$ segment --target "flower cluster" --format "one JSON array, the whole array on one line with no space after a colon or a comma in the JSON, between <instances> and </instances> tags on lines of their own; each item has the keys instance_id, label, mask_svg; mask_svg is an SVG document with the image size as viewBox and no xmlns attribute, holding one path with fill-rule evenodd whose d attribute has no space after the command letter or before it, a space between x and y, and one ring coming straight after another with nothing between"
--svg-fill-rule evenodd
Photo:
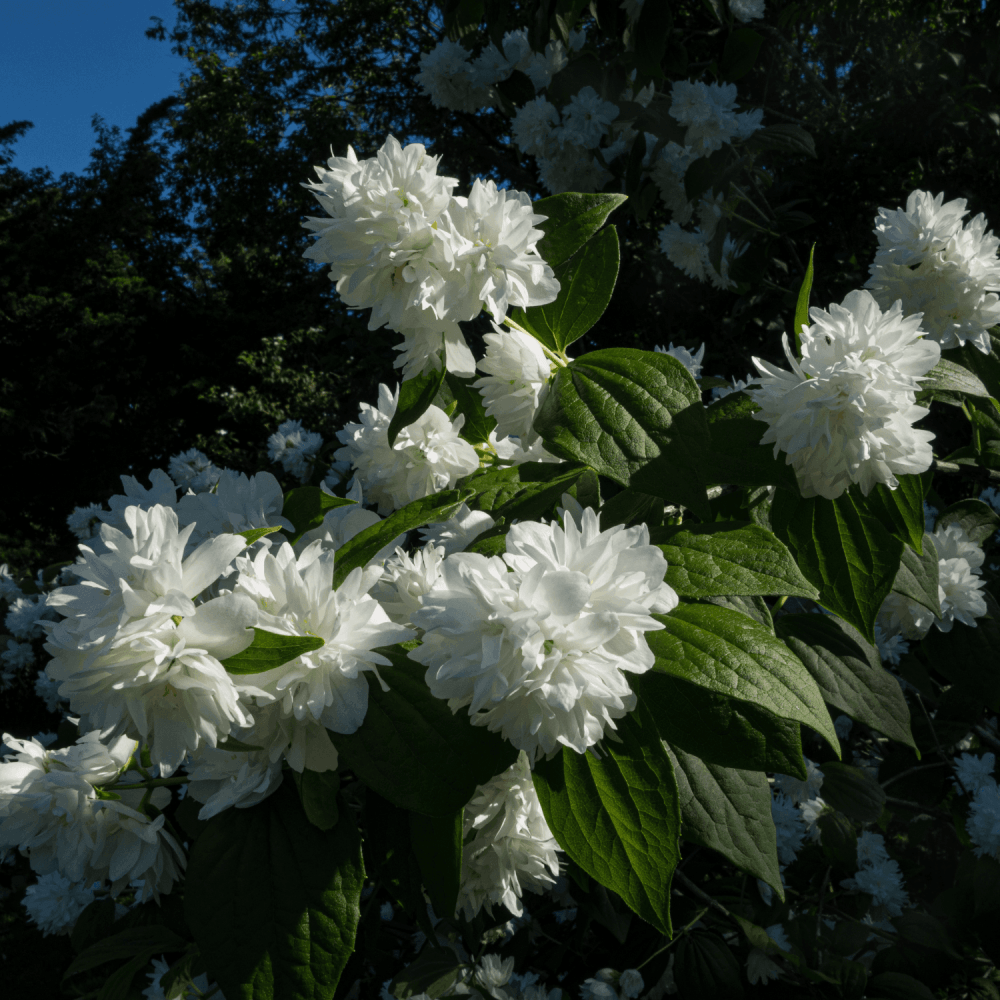
<instances>
[{"instance_id":1,"label":"flower cluster","mask_svg":"<svg viewBox=\"0 0 1000 1000\"><path fill-rule=\"evenodd\" d=\"M912 426L930 411L914 402L920 381L940 359L940 346L922 335L919 315L903 317L899 303L882 313L869 291L849 292L842 304L809 311L814 324L801 330L802 362L793 357L786 334L783 341L791 373L755 357L754 363L760 373L760 388L745 390L761 408L754 416L769 425L760 442L774 444L774 455L785 451L787 464L794 466L803 496L839 497L853 483L858 483L866 496L878 482L896 489L898 474L919 474L931 466L933 433Z\"/></svg>"},{"instance_id":2,"label":"flower cluster","mask_svg":"<svg viewBox=\"0 0 1000 1000\"><path fill-rule=\"evenodd\" d=\"M945 349L971 343L984 353L991 352L988 329L1000 322L1000 259L997 254L1000 240L987 230L985 216L981 213L963 226L962 219L968 214L965 198L945 203L943 192L934 197L928 192L917 189L909 194L905 209L880 208L874 224L879 246L866 285L883 308L900 299L905 314L921 313L923 329Z\"/></svg>"},{"instance_id":3,"label":"flower cluster","mask_svg":"<svg viewBox=\"0 0 1000 1000\"><path fill-rule=\"evenodd\" d=\"M280 463L286 472L294 476L301 482L307 481L311 472L313 459L324 443L321 435L304 429L298 420L288 420L280 424L276 432L269 437L267 444L269 457L272 462Z\"/></svg>"},{"instance_id":4,"label":"flower cluster","mask_svg":"<svg viewBox=\"0 0 1000 1000\"><path fill-rule=\"evenodd\" d=\"M647 527L600 529L596 513L583 509L580 524L566 514L563 525L521 521L510 529L503 558L461 552L446 557L431 589L421 597L422 607L412 615L413 624L425 630L422 644L408 655L426 667L426 682L435 696L447 700L453 711L465 706L473 723L499 732L533 760L539 753L550 754L561 744L582 752L602 739L605 729L632 709L636 702L622 672L645 672L654 660L642 633L662 627L649 613L671 611L677 604L677 596L663 580L667 565L660 549L650 545Z\"/></svg>"},{"instance_id":5,"label":"flower cluster","mask_svg":"<svg viewBox=\"0 0 1000 1000\"><path fill-rule=\"evenodd\" d=\"M458 323L474 319L484 307L500 322L510 306L530 307L553 301L560 285L535 248L543 232L534 227L546 217L534 214L528 194L498 189L493 181L476 180L467 198L452 195L457 180L437 175L438 161L418 142L403 147L390 136L375 158L360 160L350 146L345 157L331 157L326 168L317 168L318 182L307 185L328 215L310 218L304 225L319 237L304 256L330 265L329 275L347 306L371 310L370 329L387 326L404 337L396 364L407 378L443 366L463 376L473 375L475 364Z\"/></svg>"},{"instance_id":6,"label":"flower cluster","mask_svg":"<svg viewBox=\"0 0 1000 1000\"><path fill-rule=\"evenodd\" d=\"M890 858L885 847L885 842L882 835L863 830L858 839L857 858L859 869L853 877L841 881L841 886L869 894L872 899L871 917L876 922L900 915L909 902L898 862Z\"/></svg>"}]
</instances>

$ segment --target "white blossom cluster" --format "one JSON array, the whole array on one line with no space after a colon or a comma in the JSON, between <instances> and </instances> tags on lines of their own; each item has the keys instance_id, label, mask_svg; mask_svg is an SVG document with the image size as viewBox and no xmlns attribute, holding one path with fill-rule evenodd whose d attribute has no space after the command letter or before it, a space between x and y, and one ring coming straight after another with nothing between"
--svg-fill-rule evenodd
<instances>
[{"instance_id":1,"label":"white blossom cluster","mask_svg":"<svg viewBox=\"0 0 1000 1000\"><path fill-rule=\"evenodd\" d=\"M930 411L914 402L921 381L940 358L940 345L922 335L919 314L903 317L899 302L883 313L869 291L851 291L840 305L832 304L828 312L815 307L809 310L814 324L801 330L802 362L793 357L786 334L783 341L791 372L754 357L754 363L760 373L759 388L745 390L761 408L753 417L769 424L760 442L774 444L774 455L785 451L787 464L794 466L803 496L838 497L856 482L866 496L878 482L894 490L898 485L897 475L922 473L932 464L931 433L913 426Z\"/></svg>"},{"instance_id":2,"label":"white blossom cluster","mask_svg":"<svg viewBox=\"0 0 1000 1000\"><path fill-rule=\"evenodd\" d=\"M945 203L943 191L936 196L918 189L909 194L905 209L880 208L874 224L879 246L866 285L883 308L900 299L905 314L920 313L922 328L945 349L970 343L984 353L990 352L989 328L1000 323L1000 259L997 253L1000 241L989 229L982 213L963 225L962 220L968 213L965 198Z\"/></svg>"},{"instance_id":3,"label":"white blossom cluster","mask_svg":"<svg viewBox=\"0 0 1000 1000\"><path fill-rule=\"evenodd\" d=\"M903 884L903 878L898 862L890 858L886 849L884 838L879 834L863 830L858 839L858 870L853 877L840 881L843 887L869 894L872 898L871 916L875 922L889 917L901 915L904 908L909 905L909 899Z\"/></svg>"},{"instance_id":4,"label":"white blossom cluster","mask_svg":"<svg viewBox=\"0 0 1000 1000\"><path fill-rule=\"evenodd\" d=\"M422 644L408 655L427 668L425 679L434 696L447 700L453 712L466 706L472 723L499 732L532 760L565 745L583 753L636 704L623 672L645 672L654 660L642 633L663 627L649 614L676 608L678 596L662 581L667 567L661 551L650 544L647 527L614 527L602 532L595 512L588 508L580 513L580 523L567 514L559 523L518 522L510 528L504 557L457 552L444 559L432 588L421 597L421 608L412 614L412 624L424 630Z\"/></svg>"},{"instance_id":5,"label":"white blossom cluster","mask_svg":"<svg viewBox=\"0 0 1000 1000\"><path fill-rule=\"evenodd\" d=\"M43 876L57 871L70 883L89 885L109 881L114 896L135 880L143 880L138 899L157 898L160 893L168 893L186 864L180 847L164 826L165 818L161 815L152 820L139 808L144 790L119 790L116 797L100 797L95 787L113 781L127 766L138 744L127 736L103 742L94 730L79 738L75 745L62 750L48 750L37 740L19 740L5 734L3 742L15 752L0 761L0 852L12 847L27 853L35 872ZM80 894L52 881L38 890L39 924L57 934L61 928L45 901L54 893L63 893L67 906L79 903ZM171 795L163 788L153 791L152 803L161 808ZM141 780L138 772L129 771L124 780Z\"/></svg>"},{"instance_id":6,"label":"white blossom cluster","mask_svg":"<svg viewBox=\"0 0 1000 1000\"><path fill-rule=\"evenodd\" d=\"M70 932L80 914L96 898L93 887L84 883L75 883L55 870L38 877L36 883L27 887L23 901L29 920L37 925L44 936L66 934Z\"/></svg>"},{"instance_id":7,"label":"white blossom cluster","mask_svg":"<svg viewBox=\"0 0 1000 1000\"><path fill-rule=\"evenodd\" d=\"M306 482L310 475L315 455L323 445L323 438L320 434L304 429L299 420L285 420L278 428L276 432L269 437L267 444L269 458L275 463L280 463L286 472L294 476L301 482Z\"/></svg>"},{"instance_id":8,"label":"white blossom cluster","mask_svg":"<svg viewBox=\"0 0 1000 1000\"><path fill-rule=\"evenodd\" d=\"M492 916L492 906L501 903L516 917L522 914L521 898L525 890L541 893L552 886L559 871L557 845L546 822L533 784L527 755L521 751L516 762L504 772L479 788L465 808L463 833L464 839L461 885L458 906L470 921L483 907Z\"/></svg>"},{"instance_id":9,"label":"white blossom cluster","mask_svg":"<svg viewBox=\"0 0 1000 1000\"><path fill-rule=\"evenodd\" d=\"M924 606L898 592L891 592L885 599L879 612L877 624L881 640L879 651L884 661L898 664L900 654L906 652L904 640L918 640L926 636L932 625L944 632L951 631L956 621L976 628L976 619L986 614L987 608L983 594L985 583L981 575L985 556L983 550L971 540L959 523L939 526L933 533L924 533L924 546L936 552L938 559L938 596L942 613L940 619Z\"/></svg>"},{"instance_id":10,"label":"white blossom cluster","mask_svg":"<svg viewBox=\"0 0 1000 1000\"><path fill-rule=\"evenodd\" d=\"M776 774L772 786L771 812L776 832L778 858L781 865L786 866L794 861L807 836L818 840L819 832L816 821L826 805L819 794L823 781L823 773L815 763L806 758L807 777L803 780L790 775Z\"/></svg>"},{"instance_id":11,"label":"white blossom cluster","mask_svg":"<svg viewBox=\"0 0 1000 1000\"><path fill-rule=\"evenodd\" d=\"M438 158L429 156L424 146L416 142L402 147L391 135L375 158L360 160L350 146L345 157L331 156L326 168L317 167L318 182L307 185L328 215L309 218L304 225L319 237L304 256L330 265L329 275L347 306L371 310L369 329L387 326L404 337L396 363L408 378L442 366L462 376L472 376L476 367L458 323L474 319L485 307L499 323L511 306L530 307L553 301L560 286L535 247L543 234L535 226L546 217L534 214L528 194L498 189L494 181L475 180L468 198L452 195L457 180L437 175Z\"/></svg>"}]
</instances>

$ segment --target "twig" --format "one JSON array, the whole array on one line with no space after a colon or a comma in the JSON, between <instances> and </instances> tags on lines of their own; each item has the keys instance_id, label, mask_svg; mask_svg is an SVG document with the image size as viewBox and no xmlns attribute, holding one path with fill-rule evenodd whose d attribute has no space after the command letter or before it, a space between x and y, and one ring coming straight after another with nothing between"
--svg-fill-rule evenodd
<instances>
[{"instance_id":1,"label":"twig","mask_svg":"<svg viewBox=\"0 0 1000 1000\"><path fill-rule=\"evenodd\" d=\"M975 726L974 730L979 737L984 740L996 749L1000 751L1000 740L986 728L982 726Z\"/></svg>"},{"instance_id":2,"label":"twig","mask_svg":"<svg viewBox=\"0 0 1000 1000\"><path fill-rule=\"evenodd\" d=\"M703 902L730 920L734 919L732 914L723 906L702 890L685 875L679 870L675 870L674 875L674 879L681 882L682 885Z\"/></svg>"},{"instance_id":3,"label":"twig","mask_svg":"<svg viewBox=\"0 0 1000 1000\"><path fill-rule=\"evenodd\" d=\"M938 762L930 764L919 765L912 767L889 778L881 783L884 790L891 784L914 773L936 768L947 766L946 762Z\"/></svg>"},{"instance_id":4,"label":"twig","mask_svg":"<svg viewBox=\"0 0 1000 1000\"><path fill-rule=\"evenodd\" d=\"M993 483L1000 483L1000 471L988 469L975 465L961 464L935 459L932 467L935 471L948 475L958 475L970 478Z\"/></svg>"},{"instance_id":5,"label":"twig","mask_svg":"<svg viewBox=\"0 0 1000 1000\"><path fill-rule=\"evenodd\" d=\"M690 921L673 937L636 967L637 971L678 942L690 928L704 916L708 909L707 905L706 907L697 912L694 918Z\"/></svg>"},{"instance_id":6,"label":"twig","mask_svg":"<svg viewBox=\"0 0 1000 1000\"><path fill-rule=\"evenodd\" d=\"M825 892L829 882L830 875L832 871L832 865L827 867L820 887L815 929L815 938L819 939L822 919L823 908L825 899Z\"/></svg>"},{"instance_id":7,"label":"twig","mask_svg":"<svg viewBox=\"0 0 1000 1000\"><path fill-rule=\"evenodd\" d=\"M916 802L886 796L886 803L919 811L931 815L940 816L951 819L950 814L942 810L935 807L926 806Z\"/></svg>"}]
</instances>

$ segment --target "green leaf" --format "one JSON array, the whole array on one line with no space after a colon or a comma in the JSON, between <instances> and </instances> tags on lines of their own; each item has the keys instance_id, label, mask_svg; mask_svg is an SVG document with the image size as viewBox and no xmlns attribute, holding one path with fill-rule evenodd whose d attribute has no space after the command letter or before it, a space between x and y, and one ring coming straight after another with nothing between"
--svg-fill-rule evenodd
<instances>
[{"instance_id":1,"label":"green leaf","mask_svg":"<svg viewBox=\"0 0 1000 1000\"><path fill-rule=\"evenodd\" d=\"M927 986L911 976L900 972L889 971L879 973L872 978L868 985L868 995L879 1000L934 1000L934 994Z\"/></svg>"},{"instance_id":2,"label":"green leaf","mask_svg":"<svg viewBox=\"0 0 1000 1000\"><path fill-rule=\"evenodd\" d=\"M853 822L840 813L830 809L822 812L816 821L820 832L820 840L823 853L827 860L845 872L854 873L858 867L857 848L858 838Z\"/></svg>"},{"instance_id":3,"label":"green leaf","mask_svg":"<svg viewBox=\"0 0 1000 1000\"><path fill-rule=\"evenodd\" d=\"M508 768L517 757L517 751L497 734L472 724L466 713L453 714L445 701L433 697L423 679L423 668L407 658L405 649L394 647L378 650L392 660L392 665L378 668L390 690L384 693L377 683L369 683L369 707L363 724L353 735L329 734L345 765L355 772L362 781L396 806L431 816L450 816L468 802L477 787Z\"/></svg>"},{"instance_id":4,"label":"green leaf","mask_svg":"<svg viewBox=\"0 0 1000 1000\"><path fill-rule=\"evenodd\" d=\"M891 490L883 484L878 483L865 499L854 486L851 491L856 505L864 512L878 519L888 531L905 544L909 544L919 553L923 552L924 520L923 506L924 498L924 485L921 476L903 475L898 477L899 487L895 490Z\"/></svg>"},{"instance_id":5,"label":"green leaf","mask_svg":"<svg viewBox=\"0 0 1000 1000\"><path fill-rule=\"evenodd\" d=\"M307 769L302 772L298 788L303 809L307 818L314 826L323 831L329 831L337 825L339 817L338 801L340 785L339 771L316 772Z\"/></svg>"},{"instance_id":6,"label":"green leaf","mask_svg":"<svg viewBox=\"0 0 1000 1000\"><path fill-rule=\"evenodd\" d=\"M63 975L64 979L111 961L131 958L138 955L148 955L154 952L170 952L183 950L187 943L178 935L163 925L156 924L126 929L96 942L76 956Z\"/></svg>"},{"instance_id":7,"label":"green leaf","mask_svg":"<svg viewBox=\"0 0 1000 1000\"><path fill-rule=\"evenodd\" d=\"M608 226L579 252L555 268L555 274L560 283L560 291L555 301L543 306L536 306L525 310L515 309L512 314L513 322L526 330L552 351L560 353L591 329L604 313L613 293L619 269L619 248L616 230L613 226Z\"/></svg>"},{"instance_id":8,"label":"green leaf","mask_svg":"<svg viewBox=\"0 0 1000 1000\"><path fill-rule=\"evenodd\" d=\"M246 540L248 547L261 538L276 532L282 530L280 526L274 526L270 527L262 527L239 532Z\"/></svg>"},{"instance_id":9,"label":"green leaf","mask_svg":"<svg viewBox=\"0 0 1000 1000\"><path fill-rule=\"evenodd\" d=\"M863 823L877 822L886 804L886 795L878 781L867 772L857 767L834 761L822 764L823 780L821 794L826 803L850 818Z\"/></svg>"},{"instance_id":10,"label":"green leaf","mask_svg":"<svg viewBox=\"0 0 1000 1000\"><path fill-rule=\"evenodd\" d=\"M419 864L413 852L410 834L410 813L393 805L369 788L365 790L363 823L365 860L369 877L384 886L402 908L412 915L423 930L425 925L426 909ZM430 940L435 939L431 931Z\"/></svg>"},{"instance_id":11,"label":"green leaf","mask_svg":"<svg viewBox=\"0 0 1000 1000\"><path fill-rule=\"evenodd\" d=\"M772 524L777 535L789 543L806 578L819 588L821 604L859 629L870 644L874 642L874 622L883 601L892 588L901 560L903 543L888 532L879 521L859 509L849 492L833 501L819 496L807 499L795 497L784 491L778 491L771 509Z\"/></svg>"},{"instance_id":12,"label":"green leaf","mask_svg":"<svg viewBox=\"0 0 1000 1000\"><path fill-rule=\"evenodd\" d=\"M1000 336L991 329L988 333L990 352L985 354L971 344L943 352L942 359L959 365L977 377L986 389L988 394L995 399L1000 399Z\"/></svg>"},{"instance_id":13,"label":"green leaf","mask_svg":"<svg viewBox=\"0 0 1000 1000\"><path fill-rule=\"evenodd\" d=\"M781 486L798 494L798 486L794 469L782 458L775 458L772 445L760 445L760 439L768 427L764 422L753 419L752 414L760 409L750 397L740 391L724 397L707 407L705 411L711 437L710 449L702 456L700 467L703 480L708 485L727 483L750 487Z\"/></svg>"},{"instance_id":14,"label":"green leaf","mask_svg":"<svg viewBox=\"0 0 1000 1000\"><path fill-rule=\"evenodd\" d=\"M336 590L353 569L367 565L379 552L401 534L429 523L448 520L472 494L468 491L448 490L411 502L377 523L365 529L346 542L337 550L332 587Z\"/></svg>"},{"instance_id":15,"label":"green leaf","mask_svg":"<svg viewBox=\"0 0 1000 1000\"><path fill-rule=\"evenodd\" d=\"M596 489L596 475L592 469L580 463L551 463L527 462L516 466L486 468L467 476L458 484L461 489L475 490L475 496L468 502L471 508L491 513L495 520L504 517L509 525L516 518L522 520L536 520L552 517L564 493L571 492L585 477L593 480L591 486Z\"/></svg>"},{"instance_id":16,"label":"green leaf","mask_svg":"<svg viewBox=\"0 0 1000 1000\"><path fill-rule=\"evenodd\" d=\"M436 914L444 918L451 918L455 913L461 882L464 810L460 808L450 815L430 817L410 811L409 820L411 845L419 866L423 882Z\"/></svg>"},{"instance_id":17,"label":"green leaf","mask_svg":"<svg viewBox=\"0 0 1000 1000\"><path fill-rule=\"evenodd\" d=\"M443 366L439 371L432 370L402 382L400 389L398 403L388 429L388 444L391 449L401 429L419 420L433 402L445 378L446 370Z\"/></svg>"},{"instance_id":18,"label":"green leaf","mask_svg":"<svg viewBox=\"0 0 1000 1000\"><path fill-rule=\"evenodd\" d=\"M537 200L532 205L532 210L537 214L548 216L538 227L546 234L537 245L538 252L549 265L554 268L568 259L580 249L605 223L610 214L627 200L624 195L613 193L582 194L576 193L564 193Z\"/></svg>"},{"instance_id":19,"label":"green leaf","mask_svg":"<svg viewBox=\"0 0 1000 1000\"><path fill-rule=\"evenodd\" d=\"M316 486L301 486L285 494L282 516L293 524L295 530L290 540L294 544L303 533L322 524L326 512L337 507L355 503L355 501L333 496Z\"/></svg>"},{"instance_id":20,"label":"green leaf","mask_svg":"<svg viewBox=\"0 0 1000 1000\"><path fill-rule=\"evenodd\" d=\"M630 683L638 698L652 713L661 736L669 744L714 765L806 777L799 724L783 719L745 702L735 700L656 670L630 677Z\"/></svg>"},{"instance_id":21,"label":"green leaf","mask_svg":"<svg viewBox=\"0 0 1000 1000\"><path fill-rule=\"evenodd\" d=\"M922 382L920 388L921 393L927 391L956 393L963 396L989 397L991 394L979 377L962 364L942 357L941 361L925 375L926 381Z\"/></svg>"},{"instance_id":22,"label":"green leaf","mask_svg":"<svg viewBox=\"0 0 1000 1000\"><path fill-rule=\"evenodd\" d=\"M744 597L733 595L720 595L698 599L698 603L705 603L734 610L751 618L767 628L773 635L774 629L773 621L770 610L765 600L760 597Z\"/></svg>"},{"instance_id":23,"label":"green leaf","mask_svg":"<svg viewBox=\"0 0 1000 1000\"><path fill-rule=\"evenodd\" d=\"M729 82L734 82L742 78L754 67L764 37L749 28L738 28L730 32L725 44L723 55L719 70L720 77Z\"/></svg>"},{"instance_id":24,"label":"green leaf","mask_svg":"<svg viewBox=\"0 0 1000 1000\"><path fill-rule=\"evenodd\" d=\"M400 1000L425 994L433 1000L442 996L453 988L468 967L458 959L454 951L434 946L426 946L415 961L411 963L394 977L389 987L390 994Z\"/></svg>"},{"instance_id":25,"label":"green leaf","mask_svg":"<svg viewBox=\"0 0 1000 1000\"><path fill-rule=\"evenodd\" d=\"M730 175L732 166L737 162L732 148L727 144L708 155L700 157L694 160L687 169L684 178L685 195L689 201L697 203L702 195L723 190L727 179Z\"/></svg>"},{"instance_id":26,"label":"green leaf","mask_svg":"<svg viewBox=\"0 0 1000 1000\"><path fill-rule=\"evenodd\" d=\"M936 528L941 528L953 523L959 524L966 532L972 541L980 546L996 532L1000 529L1000 518L991 506L977 499L966 499L953 504L943 510L937 519Z\"/></svg>"},{"instance_id":27,"label":"green leaf","mask_svg":"<svg viewBox=\"0 0 1000 1000\"><path fill-rule=\"evenodd\" d=\"M716 934L703 930L695 930L681 938L677 946L674 970L674 977L680 997L701 1000L740 1000L744 995L740 966L732 949Z\"/></svg>"},{"instance_id":28,"label":"green leaf","mask_svg":"<svg viewBox=\"0 0 1000 1000\"><path fill-rule=\"evenodd\" d=\"M237 675L254 674L273 669L310 651L321 648L324 644L324 640L317 636L301 636L278 634L253 626L254 638L252 644L242 651L220 662L229 673Z\"/></svg>"},{"instance_id":29,"label":"green leaf","mask_svg":"<svg viewBox=\"0 0 1000 1000\"><path fill-rule=\"evenodd\" d=\"M746 148L752 151L774 151L804 155L817 158L815 142L811 134L799 126L790 124L778 124L764 127L755 132L746 143Z\"/></svg>"},{"instance_id":30,"label":"green leaf","mask_svg":"<svg viewBox=\"0 0 1000 1000\"><path fill-rule=\"evenodd\" d=\"M901 743L917 748L910 730L910 713L900 687L894 676L884 669L876 651L853 627L834 617L818 614L787 614L777 617L775 624L777 633L796 654L815 680L825 701L839 711Z\"/></svg>"},{"instance_id":31,"label":"green leaf","mask_svg":"<svg viewBox=\"0 0 1000 1000\"><path fill-rule=\"evenodd\" d=\"M777 856L775 827L771 817L771 792L766 774L761 771L742 770L710 764L676 747L668 747L674 767L680 800L684 839L716 851L738 868L770 885L784 901L784 896Z\"/></svg>"},{"instance_id":32,"label":"green leaf","mask_svg":"<svg viewBox=\"0 0 1000 1000\"><path fill-rule=\"evenodd\" d=\"M904 546L900 567L893 585L893 592L901 594L927 608L937 617L941 618L941 610L939 600L939 562L935 547L931 543L921 557L909 545Z\"/></svg>"},{"instance_id":33,"label":"green leaf","mask_svg":"<svg viewBox=\"0 0 1000 1000\"><path fill-rule=\"evenodd\" d=\"M806 724L823 736L839 755L839 741L817 685L800 660L765 627L738 612L725 608L700 604L682 604L668 615L653 615L666 628L645 635L656 658L654 669L735 699L755 705L783 718Z\"/></svg>"},{"instance_id":34,"label":"green leaf","mask_svg":"<svg viewBox=\"0 0 1000 1000\"><path fill-rule=\"evenodd\" d=\"M600 509L600 522L603 531L611 527L620 524L626 527L644 523L652 527L662 524L664 513L664 503L662 498L626 488L606 502Z\"/></svg>"},{"instance_id":35,"label":"green leaf","mask_svg":"<svg viewBox=\"0 0 1000 1000\"><path fill-rule=\"evenodd\" d=\"M801 356L801 335L803 326L807 327L810 325L809 308L810 296L814 278L814 259L815 243L811 245L808 265L801 285L797 300L795 313L794 326L796 353Z\"/></svg>"},{"instance_id":36,"label":"green leaf","mask_svg":"<svg viewBox=\"0 0 1000 1000\"><path fill-rule=\"evenodd\" d=\"M474 377L466 379L449 372L445 378L445 385L451 398L457 403L456 413L465 416L464 423L459 433L462 438L475 445L487 442L490 434L496 427L496 420L486 414L482 396L478 390L473 387Z\"/></svg>"},{"instance_id":37,"label":"green leaf","mask_svg":"<svg viewBox=\"0 0 1000 1000\"><path fill-rule=\"evenodd\" d=\"M688 526L665 526L651 532L651 542L662 550L669 564L665 580L682 597L697 597L723 595L782 595L816 598L819 592L801 573L787 547L772 533L751 523L723 522Z\"/></svg>"},{"instance_id":38,"label":"green leaf","mask_svg":"<svg viewBox=\"0 0 1000 1000\"><path fill-rule=\"evenodd\" d=\"M667 936L671 934L669 903L672 874L679 861L680 809L673 767L650 714L640 706L617 722L620 744L609 738L603 742L603 756L598 761L592 753L579 754L567 747L551 761L538 763L532 775L547 823L561 847L588 874L606 888L618 893L630 908Z\"/></svg>"},{"instance_id":39,"label":"green leaf","mask_svg":"<svg viewBox=\"0 0 1000 1000\"><path fill-rule=\"evenodd\" d=\"M155 952L147 952L135 956L107 977L97 996L97 1000L128 1000L135 975L148 965Z\"/></svg>"},{"instance_id":40,"label":"green leaf","mask_svg":"<svg viewBox=\"0 0 1000 1000\"><path fill-rule=\"evenodd\" d=\"M622 348L586 353L558 371L534 424L549 450L565 459L583 462L618 483L686 505L700 515L710 513L704 488L697 475L698 462L708 446L708 430L697 384L681 363L669 355Z\"/></svg>"},{"instance_id":41,"label":"green leaf","mask_svg":"<svg viewBox=\"0 0 1000 1000\"><path fill-rule=\"evenodd\" d=\"M211 977L229 1000L332 996L353 948L360 915L359 900L365 876L359 832L345 803L339 806L341 820L330 831L321 831L309 821L290 782L285 782L274 794L250 809L229 809L215 816L191 850L185 884L184 911Z\"/></svg>"},{"instance_id":42,"label":"green leaf","mask_svg":"<svg viewBox=\"0 0 1000 1000\"><path fill-rule=\"evenodd\" d=\"M115 903L109 896L102 899L96 899L85 907L77 919L70 933L70 942L75 953L79 954L100 940L109 936L113 928L115 919Z\"/></svg>"},{"instance_id":43,"label":"green leaf","mask_svg":"<svg viewBox=\"0 0 1000 1000\"><path fill-rule=\"evenodd\" d=\"M669 4L651 3L647 8L644 4L640 10L634 33L634 49L638 71L644 77L652 79L662 79L663 71L660 65L670 36L673 20Z\"/></svg>"}]
</instances>

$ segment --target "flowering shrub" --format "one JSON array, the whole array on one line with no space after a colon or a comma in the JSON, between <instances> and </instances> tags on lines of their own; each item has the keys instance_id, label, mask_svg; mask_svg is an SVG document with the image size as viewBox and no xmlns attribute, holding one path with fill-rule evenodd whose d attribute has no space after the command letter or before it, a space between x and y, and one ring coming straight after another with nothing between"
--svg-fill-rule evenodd
<instances>
[{"instance_id":1,"label":"flowering shrub","mask_svg":"<svg viewBox=\"0 0 1000 1000\"><path fill-rule=\"evenodd\" d=\"M0 852L20 853L37 877L23 902L43 934L70 934L76 954L65 979L77 996L144 996L593 998L744 995L765 985L791 996L922 996L932 987L990 996L1000 913L1000 800L991 748L1000 749L997 608L998 478L1000 339L996 330L997 244L980 216L962 228L965 204L915 190L903 210L880 209L871 282L824 308L810 308L811 262L784 347L790 371L756 359L758 376L730 384L700 377L706 349L592 349L618 277L617 193L584 190L535 200L478 178L464 197L423 146L388 138L376 157L333 156L310 187L326 214L305 223L343 301L400 334L401 385L382 386L330 443L295 419L281 423L266 445L275 472L223 470L192 448L142 482L123 475L124 493L68 515L80 554L25 581L0 570L5 626L4 683L40 665L36 691L61 724L29 740L6 735L0 770ZM587 45L570 29L539 51L517 30L476 56L449 40L426 57L422 83L443 107L510 99L501 86L520 72L535 91L514 117L517 142L551 164L541 174L599 173L640 136L616 125L619 106L585 84L557 108L546 97ZM736 112L733 85L674 82L669 115L684 131L674 182L684 186L692 164L758 132L760 112ZM932 432L914 426L941 404L964 408L972 442L950 457L934 456ZM948 835L963 853L940 884L908 863ZM461 327L483 313L493 321L477 360ZM761 3L730 5L739 21L761 17ZM663 241L692 242L685 218ZM623 5L641 31L648 6ZM652 104L652 88L620 100Z\"/></svg>"}]
</instances>

